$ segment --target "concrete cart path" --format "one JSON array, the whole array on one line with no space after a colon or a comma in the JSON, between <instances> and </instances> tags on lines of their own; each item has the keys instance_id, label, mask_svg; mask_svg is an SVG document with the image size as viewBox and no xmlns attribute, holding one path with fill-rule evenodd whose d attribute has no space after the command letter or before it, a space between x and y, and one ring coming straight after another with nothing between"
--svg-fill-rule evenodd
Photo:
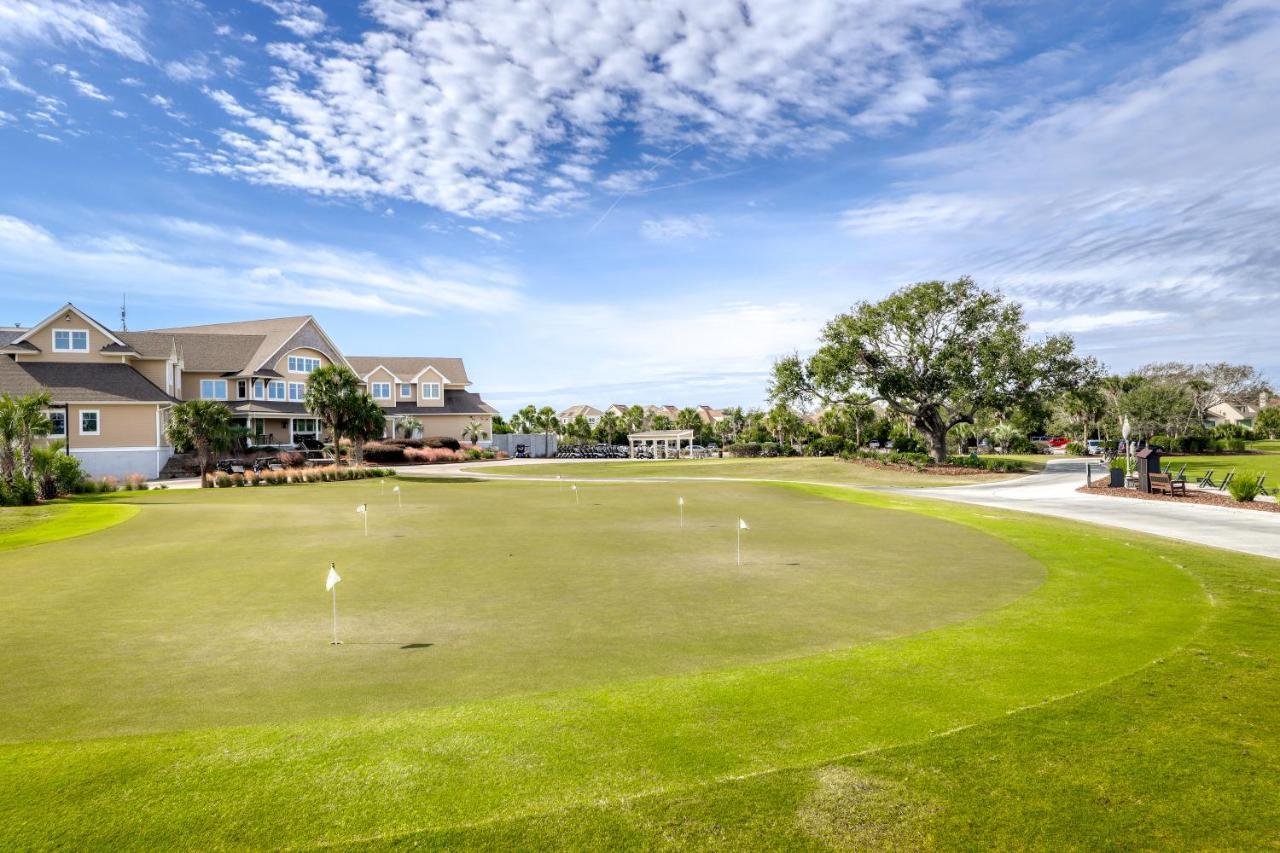
<instances>
[{"instance_id":1,"label":"concrete cart path","mask_svg":"<svg viewBox=\"0 0 1280 853\"><path fill-rule=\"evenodd\" d=\"M1153 501L1085 494L1076 491L1086 480L1086 462L1078 459L1050 462L1043 472L1014 480L954 487L892 490L903 494L1033 513L1127 529L1209 546L1280 559L1280 513L1166 501ZM1103 474L1102 463L1094 462L1094 478Z\"/></svg>"}]
</instances>

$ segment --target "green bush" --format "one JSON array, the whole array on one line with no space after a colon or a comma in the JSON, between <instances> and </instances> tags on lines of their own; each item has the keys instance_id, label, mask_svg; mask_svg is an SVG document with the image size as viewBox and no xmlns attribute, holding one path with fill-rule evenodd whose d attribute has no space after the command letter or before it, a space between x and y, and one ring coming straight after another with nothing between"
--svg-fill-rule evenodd
<instances>
[{"instance_id":1,"label":"green bush","mask_svg":"<svg viewBox=\"0 0 1280 853\"><path fill-rule=\"evenodd\" d=\"M728 445L725 450L736 457L757 457L761 455L762 447L761 443L751 442L743 442Z\"/></svg>"},{"instance_id":2,"label":"green bush","mask_svg":"<svg viewBox=\"0 0 1280 853\"><path fill-rule=\"evenodd\" d=\"M1065 453L1069 456L1082 456L1086 455L1086 446L1078 442L1073 441L1065 445Z\"/></svg>"},{"instance_id":3,"label":"green bush","mask_svg":"<svg viewBox=\"0 0 1280 853\"><path fill-rule=\"evenodd\" d=\"M899 453L910 454L923 453L925 449L924 445L918 436L900 428L896 428L891 432L889 440L893 443L892 450Z\"/></svg>"},{"instance_id":4,"label":"green bush","mask_svg":"<svg viewBox=\"0 0 1280 853\"><path fill-rule=\"evenodd\" d=\"M948 464L963 467L1002 473L1022 472L1026 470L1026 465L1019 460L997 457L980 457L976 455L952 456L948 458Z\"/></svg>"},{"instance_id":5,"label":"green bush","mask_svg":"<svg viewBox=\"0 0 1280 853\"><path fill-rule=\"evenodd\" d=\"M1258 475L1251 473L1242 473L1234 477L1228 487L1229 492L1235 501L1244 503L1253 501L1261 492Z\"/></svg>"},{"instance_id":6,"label":"green bush","mask_svg":"<svg viewBox=\"0 0 1280 853\"><path fill-rule=\"evenodd\" d=\"M230 475L220 472L215 476L214 481L216 488L229 488L232 484L232 479Z\"/></svg>"},{"instance_id":7,"label":"green bush","mask_svg":"<svg viewBox=\"0 0 1280 853\"><path fill-rule=\"evenodd\" d=\"M848 443L844 437L836 435L821 437L809 443L805 449L806 455L819 457L838 456L845 450Z\"/></svg>"},{"instance_id":8,"label":"green bush","mask_svg":"<svg viewBox=\"0 0 1280 853\"><path fill-rule=\"evenodd\" d=\"M1007 444L1009 453L1026 454L1032 454L1040 452L1038 447L1026 436L1020 433L1018 433L1010 437Z\"/></svg>"}]
</instances>

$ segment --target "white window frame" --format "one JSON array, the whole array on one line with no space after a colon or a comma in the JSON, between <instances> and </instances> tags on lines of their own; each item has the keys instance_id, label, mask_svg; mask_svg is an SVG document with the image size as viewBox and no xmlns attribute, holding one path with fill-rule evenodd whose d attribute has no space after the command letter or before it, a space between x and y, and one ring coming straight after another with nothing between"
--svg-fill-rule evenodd
<instances>
[{"instance_id":1,"label":"white window frame","mask_svg":"<svg viewBox=\"0 0 1280 853\"><path fill-rule=\"evenodd\" d=\"M200 399L205 400L216 400L223 401L227 400L228 386L227 380L223 379L200 379ZM206 394L206 383L212 386L213 394Z\"/></svg>"},{"instance_id":2,"label":"white window frame","mask_svg":"<svg viewBox=\"0 0 1280 853\"><path fill-rule=\"evenodd\" d=\"M45 411L45 416L49 418L51 423L54 422L53 416L58 415L62 421L62 432L56 432L50 431L48 438L65 438L67 435L67 411L63 409L52 409Z\"/></svg>"},{"instance_id":3,"label":"white window frame","mask_svg":"<svg viewBox=\"0 0 1280 853\"><path fill-rule=\"evenodd\" d=\"M90 336L88 330L80 329L54 328L52 331L52 348L54 352L69 353L88 353ZM58 347L58 337L59 333L65 333L68 337L68 347ZM84 336L84 346L81 348L74 346L75 338L78 334Z\"/></svg>"},{"instance_id":4,"label":"white window frame","mask_svg":"<svg viewBox=\"0 0 1280 853\"><path fill-rule=\"evenodd\" d=\"M242 379L238 379L236 382L236 389L237 399L247 399L249 386L248 380Z\"/></svg>"},{"instance_id":5,"label":"white window frame","mask_svg":"<svg viewBox=\"0 0 1280 853\"><path fill-rule=\"evenodd\" d=\"M392 399L392 387L393 383L380 381L370 383L370 393L374 400L388 400ZM385 389L385 393L380 394L379 389Z\"/></svg>"},{"instance_id":6,"label":"white window frame","mask_svg":"<svg viewBox=\"0 0 1280 853\"><path fill-rule=\"evenodd\" d=\"M267 382L266 391L266 396L267 400L275 402L285 402L287 399L287 387L285 382L281 380L271 380ZM274 395L278 389L279 396Z\"/></svg>"},{"instance_id":7,"label":"white window frame","mask_svg":"<svg viewBox=\"0 0 1280 853\"><path fill-rule=\"evenodd\" d=\"M413 399L413 387L412 383L400 383L399 386L401 399Z\"/></svg>"},{"instance_id":8,"label":"white window frame","mask_svg":"<svg viewBox=\"0 0 1280 853\"><path fill-rule=\"evenodd\" d=\"M294 356L292 355L288 357L288 369L289 373L308 375L323 365L319 358L308 356Z\"/></svg>"},{"instance_id":9,"label":"white window frame","mask_svg":"<svg viewBox=\"0 0 1280 853\"><path fill-rule=\"evenodd\" d=\"M82 409L79 413L79 427L78 434L82 436L101 436L101 419L100 410L94 409ZM95 429L91 431L84 430L84 417L89 414L94 415Z\"/></svg>"},{"instance_id":10,"label":"white window frame","mask_svg":"<svg viewBox=\"0 0 1280 853\"><path fill-rule=\"evenodd\" d=\"M437 382L423 382L421 385L423 399L432 400L437 400L442 399L442 384Z\"/></svg>"},{"instance_id":11,"label":"white window frame","mask_svg":"<svg viewBox=\"0 0 1280 853\"><path fill-rule=\"evenodd\" d=\"M258 400L265 400L266 388L264 380L256 379L253 382L253 399Z\"/></svg>"},{"instance_id":12,"label":"white window frame","mask_svg":"<svg viewBox=\"0 0 1280 853\"><path fill-rule=\"evenodd\" d=\"M305 398L306 383L302 382L288 382L287 397L290 402L302 402Z\"/></svg>"}]
</instances>

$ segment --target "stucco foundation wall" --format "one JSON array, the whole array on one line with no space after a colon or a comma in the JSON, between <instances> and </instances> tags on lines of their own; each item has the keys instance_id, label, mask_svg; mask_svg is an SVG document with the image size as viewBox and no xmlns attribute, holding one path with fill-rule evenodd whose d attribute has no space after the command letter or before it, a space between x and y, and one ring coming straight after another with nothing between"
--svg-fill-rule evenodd
<instances>
[{"instance_id":1,"label":"stucco foundation wall","mask_svg":"<svg viewBox=\"0 0 1280 853\"><path fill-rule=\"evenodd\" d=\"M150 479L156 479L164 465L173 453L172 448L163 447L154 449L142 449L130 448L108 449L102 448L78 450L73 449L71 453L79 459L86 473L96 478L111 476L122 479L132 474L141 474Z\"/></svg>"}]
</instances>

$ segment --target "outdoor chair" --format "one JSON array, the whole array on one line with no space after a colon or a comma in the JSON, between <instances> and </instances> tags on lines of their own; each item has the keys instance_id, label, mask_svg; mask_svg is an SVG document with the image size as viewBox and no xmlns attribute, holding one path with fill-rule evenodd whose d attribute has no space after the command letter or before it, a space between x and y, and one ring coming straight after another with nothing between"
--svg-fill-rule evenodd
<instances>
[{"instance_id":1,"label":"outdoor chair","mask_svg":"<svg viewBox=\"0 0 1280 853\"><path fill-rule=\"evenodd\" d=\"M1184 463L1179 470L1176 475L1172 476L1172 480L1175 482L1186 482L1186 464ZM1172 468L1172 464L1168 467Z\"/></svg>"},{"instance_id":2,"label":"outdoor chair","mask_svg":"<svg viewBox=\"0 0 1280 853\"><path fill-rule=\"evenodd\" d=\"M1265 485L1267 474L1265 471L1258 477L1257 486L1260 494L1267 496L1272 495L1272 491L1267 489Z\"/></svg>"},{"instance_id":3,"label":"outdoor chair","mask_svg":"<svg viewBox=\"0 0 1280 853\"><path fill-rule=\"evenodd\" d=\"M1223 479L1222 483L1217 487L1221 491L1227 490L1235 475L1235 469L1232 469Z\"/></svg>"},{"instance_id":4,"label":"outdoor chair","mask_svg":"<svg viewBox=\"0 0 1280 853\"><path fill-rule=\"evenodd\" d=\"M1208 469L1200 478L1197 483L1197 488L1216 488L1217 486L1213 480L1213 475L1216 469Z\"/></svg>"}]
</instances>

